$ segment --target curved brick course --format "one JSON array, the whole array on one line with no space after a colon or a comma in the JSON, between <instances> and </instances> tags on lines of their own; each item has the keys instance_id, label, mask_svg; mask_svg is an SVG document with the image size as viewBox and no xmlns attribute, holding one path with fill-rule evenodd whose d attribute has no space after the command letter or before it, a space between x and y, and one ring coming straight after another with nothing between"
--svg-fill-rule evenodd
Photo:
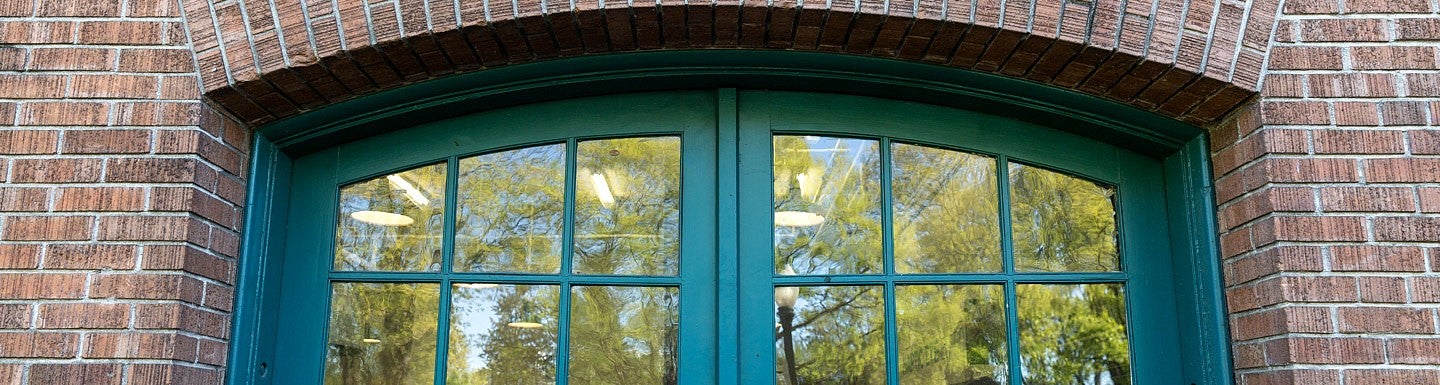
<instances>
[{"instance_id":1,"label":"curved brick course","mask_svg":"<svg viewBox=\"0 0 1440 385\"><path fill-rule=\"evenodd\" d=\"M648 3L583 0L558 4L537 0L500 1L342 0L334 7L325 1L274 0L267 1L186 1L184 10L206 95L243 120L257 125L366 93L454 73L560 57L641 50L725 48L823 51L921 61L1029 79L1125 102L1195 123L1211 123L1259 90L1261 72L1279 0L1249 2L1193 0L1002 1L860 0L850 3L783 0L694 2L664 0Z\"/></svg>"}]
</instances>

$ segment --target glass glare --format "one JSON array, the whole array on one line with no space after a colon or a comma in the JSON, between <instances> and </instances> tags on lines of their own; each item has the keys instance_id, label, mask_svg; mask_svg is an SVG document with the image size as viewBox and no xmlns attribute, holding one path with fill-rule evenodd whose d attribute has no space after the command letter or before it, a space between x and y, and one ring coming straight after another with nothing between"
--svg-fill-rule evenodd
<instances>
[{"instance_id":1,"label":"glass glare","mask_svg":"<svg viewBox=\"0 0 1440 385\"><path fill-rule=\"evenodd\" d=\"M1000 241L996 179L996 161L992 158L955 151L907 144L893 144L891 159L892 197L895 270L899 273L999 272L1003 265Z\"/></svg>"},{"instance_id":2,"label":"glass glare","mask_svg":"<svg viewBox=\"0 0 1440 385\"><path fill-rule=\"evenodd\" d=\"M779 287L776 291L776 383L789 385L806 384L851 384L878 385L886 383L886 375L884 327L885 320L883 286L806 286L791 292L789 287Z\"/></svg>"},{"instance_id":3,"label":"glass glare","mask_svg":"<svg viewBox=\"0 0 1440 385\"><path fill-rule=\"evenodd\" d=\"M1003 287L996 285L896 285L896 325L898 341L900 383L923 385L970 384L1008 384L1007 337Z\"/></svg>"},{"instance_id":4,"label":"glass glare","mask_svg":"<svg viewBox=\"0 0 1440 385\"><path fill-rule=\"evenodd\" d=\"M1012 163L1009 168L1015 266L1017 271L1063 272L1119 271L1119 257L1117 248L1116 211L1113 199L1114 189L1094 182L1040 168Z\"/></svg>"},{"instance_id":5,"label":"glass glare","mask_svg":"<svg viewBox=\"0 0 1440 385\"><path fill-rule=\"evenodd\" d=\"M332 287L331 306L324 379L325 383L350 385L433 384L435 373L437 325L439 306L439 290L436 284L366 283L335 283Z\"/></svg>"},{"instance_id":6,"label":"glass glare","mask_svg":"<svg viewBox=\"0 0 1440 385\"><path fill-rule=\"evenodd\" d=\"M1017 304L1019 316L1020 344L1023 382L1027 385L1130 385L1130 359L1126 329L1125 298L1121 284L1075 284L1071 285L1017 285Z\"/></svg>"},{"instance_id":7,"label":"glass glare","mask_svg":"<svg viewBox=\"0 0 1440 385\"><path fill-rule=\"evenodd\" d=\"M440 271L441 254L441 239L445 190L445 163L440 163L375 178L341 187L336 248L333 266L335 270L382 271Z\"/></svg>"},{"instance_id":8,"label":"glass glare","mask_svg":"<svg viewBox=\"0 0 1440 385\"><path fill-rule=\"evenodd\" d=\"M677 363L679 324L679 289L672 287L642 287L581 286L572 288L570 334L569 381L574 384L627 385L677 384L679 376Z\"/></svg>"},{"instance_id":9,"label":"glass glare","mask_svg":"<svg viewBox=\"0 0 1440 385\"><path fill-rule=\"evenodd\" d=\"M466 283L453 285L452 292L449 342L447 360L447 384L498 384L535 385L555 383L559 316L559 287L551 285L504 285L489 283Z\"/></svg>"},{"instance_id":10,"label":"glass glare","mask_svg":"<svg viewBox=\"0 0 1440 385\"><path fill-rule=\"evenodd\" d=\"M558 273L561 261L565 188L565 144L555 144L482 155L459 160L454 269L459 271Z\"/></svg>"},{"instance_id":11,"label":"glass glare","mask_svg":"<svg viewBox=\"0 0 1440 385\"><path fill-rule=\"evenodd\" d=\"M584 274L652 275L668 276L677 274L679 266L680 152L680 139L676 137L652 137L597 140L579 142L577 152L575 223L574 272Z\"/></svg>"},{"instance_id":12,"label":"glass glare","mask_svg":"<svg viewBox=\"0 0 1440 385\"><path fill-rule=\"evenodd\" d=\"M799 274L882 274L882 252L880 158L879 141L815 136L775 136L773 140L775 272L785 272L787 268Z\"/></svg>"}]
</instances>

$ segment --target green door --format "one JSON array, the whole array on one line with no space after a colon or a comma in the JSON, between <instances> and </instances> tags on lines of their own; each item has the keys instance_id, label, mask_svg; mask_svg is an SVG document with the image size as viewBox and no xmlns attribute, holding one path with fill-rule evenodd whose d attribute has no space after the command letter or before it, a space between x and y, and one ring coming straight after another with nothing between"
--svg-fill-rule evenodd
<instances>
[{"instance_id":1,"label":"green door","mask_svg":"<svg viewBox=\"0 0 1440 385\"><path fill-rule=\"evenodd\" d=\"M446 383L477 384L1120 384L1162 382L1180 372L1179 358L1159 350L1178 343L1160 163L1092 140L989 115L919 104L837 95L754 91L706 90L608 96L515 107L404 128L306 155L294 162L274 375L286 383L397 384Z\"/></svg>"}]
</instances>

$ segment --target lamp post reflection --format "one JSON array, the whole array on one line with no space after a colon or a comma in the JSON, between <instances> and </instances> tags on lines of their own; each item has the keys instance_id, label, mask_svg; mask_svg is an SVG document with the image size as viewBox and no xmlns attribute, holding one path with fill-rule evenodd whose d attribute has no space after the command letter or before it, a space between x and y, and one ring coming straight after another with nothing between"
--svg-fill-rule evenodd
<instances>
[{"instance_id":1,"label":"lamp post reflection","mask_svg":"<svg viewBox=\"0 0 1440 385\"><path fill-rule=\"evenodd\" d=\"M777 313L781 326L781 336L785 356L788 385L798 385L798 377L796 370L795 356L793 343L794 307L797 302L799 287L776 287L774 298L777 308ZM786 272L793 273L787 266Z\"/></svg>"}]
</instances>

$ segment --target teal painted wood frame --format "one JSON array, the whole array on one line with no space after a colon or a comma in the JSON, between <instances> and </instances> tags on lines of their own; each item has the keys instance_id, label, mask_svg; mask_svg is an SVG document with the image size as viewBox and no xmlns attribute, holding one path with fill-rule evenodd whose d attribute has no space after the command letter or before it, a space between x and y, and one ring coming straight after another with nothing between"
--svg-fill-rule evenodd
<instances>
[{"instance_id":1,"label":"teal painted wood frame","mask_svg":"<svg viewBox=\"0 0 1440 385\"><path fill-rule=\"evenodd\" d=\"M539 101L631 91L726 87L699 93L711 98L712 120L719 127L743 125L749 114L737 112L747 99L764 97L793 98L794 94L737 92L729 87L840 92L971 109L985 114L926 106L919 107L1003 124L1006 130L980 130L971 137L932 140L963 147L965 140L989 144L972 149L1005 148L1004 155L1101 180L1136 186L1113 167L1077 158L1069 148L1041 151L1015 132L1058 129L1096 140L1077 140L1106 148L1152 165L1138 177L1165 196L1143 206L1168 215L1153 226L1169 226L1168 246L1158 252L1174 271L1170 276L1136 277L1141 285L1160 284L1172 293L1181 357L1176 367L1143 370L1155 373L1182 373L1185 381L1198 384L1230 384L1232 372L1215 240L1214 209L1203 130L1123 105L1033 83L930 65L842 55L760 51L676 51L608 55L560 60L482 71L379 93L262 127L255 143L244 250L241 262L229 376L230 383L272 383L275 363L288 361L295 352L274 347L290 323L278 323L282 295L300 290L285 276L321 275L325 272L283 269L297 250L283 247L288 234L331 231L286 222L292 202L333 204L333 183L327 192L311 183L291 185L293 160L304 157L335 167L336 174L356 178L426 161L426 156L399 156L383 160L338 162L337 145L426 122ZM759 203L734 198L760 170L742 156L768 151L769 142L721 129L716 136L718 164L741 164L741 168L719 167L714 182L721 186L719 212L739 212L739 217L718 216L713 250L730 256L760 250L739 236L747 223L769 223L768 211L745 207ZM757 338L738 331L761 316L735 309L735 316L715 318L714 379L723 384L749 383L757 374L741 370L749 362L769 371L770 344L761 349ZM737 265L717 264L712 304L769 303L770 288L746 280L744 259ZM856 106L878 118L913 119L916 115ZM898 138L930 138L935 128L911 128L918 130L895 133ZM849 127L849 133L867 136L887 136L882 127ZM291 310L327 306L323 297L312 301L287 301ZM839 110L812 101L806 116L833 114ZM845 126L814 128L822 131L846 133ZM489 136L471 138L484 143L499 143ZM804 126L787 126L784 131L805 132ZM829 277L834 283L863 278ZM1056 282L1080 278L1055 275ZM572 131L548 139L578 135ZM1018 124L1006 117L1037 124Z\"/></svg>"}]
</instances>

